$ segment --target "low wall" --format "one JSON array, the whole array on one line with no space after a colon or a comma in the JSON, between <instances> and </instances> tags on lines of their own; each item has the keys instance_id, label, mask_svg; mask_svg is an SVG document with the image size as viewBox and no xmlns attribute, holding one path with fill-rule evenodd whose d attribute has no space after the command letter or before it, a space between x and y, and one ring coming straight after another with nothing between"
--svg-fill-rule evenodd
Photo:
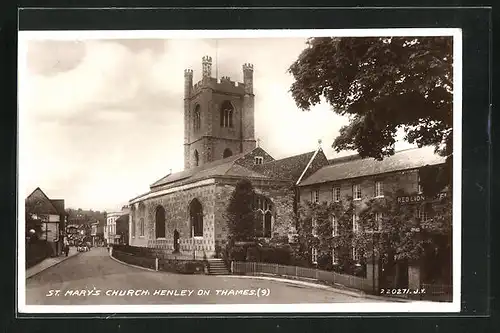
<instances>
[{"instance_id":1,"label":"low wall","mask_svg":"<svg viewBox=\"0 0 500 333\"><path fill-rule=\"evenodd\" d=\"M175 259L166 259L150 256L148 257L125 252L117 249L113 249L112 256L117 259L126 263L155 270L181 274L204 274L207 270L207 262L199 260Z\"/></svg>"},{"instance_id":2,"label":"low wall","mask_svg":"<svg viewBox=\"0 0 500 333\"><path fill-rule=\"evenodd\" d=\"M39 263L45 259L50 257L54 253L52 247L48 242L42 240L38 240L40 241L26 244L26 268L29 268Z\"/></svg>"}]
</instances>

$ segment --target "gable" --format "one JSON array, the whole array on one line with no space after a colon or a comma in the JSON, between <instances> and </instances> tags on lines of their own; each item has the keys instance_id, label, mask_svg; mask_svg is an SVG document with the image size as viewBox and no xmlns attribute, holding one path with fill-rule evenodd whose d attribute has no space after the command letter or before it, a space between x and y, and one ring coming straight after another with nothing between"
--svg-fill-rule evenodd
<instances>
[{"instance_id":1,"label":"gable","mask_svg":"<svg viewBox=\"0 0 500 333\"><path fill-rule=\"evenodd\" d=\"M299 183L323 167L329 164L329 162L327 158L322 149L319 149L317 153L312 157L310 162L306 167L303 172L301 176L297 181L297 183Z\"/></svg>"},{"instance_id":2,"label":"gable","mask_svg":"<svg viewBox=\"0 0 500 333\"><path fill-rule=\"evenodd\" d=\"M271 178L294 181L298 180L316 152L312 151L313 152L306 153L268 162L261 165L254 165L253 170Z\"/></svg>"},{"instance_id":3,"label":"gable","mask_svg":"<svg viewBox=\"0 0 500 333\"><path fill-rule=\"evenodd\" d=\"M263 161L263 163L267 163L275 160L274 159L274 158L263 149L260 147L256 147L256 148L236 160L235 163L244 167L248 168L252 168L255 164L255 157L262 157Z\"/></svg>"},{"instance_id":4,"label":"gable","mask_svg":"<svg viewBox=\"0 0 500 333\"><path fill-rule=\"evenodd\" d=\"M26 208L25 208L28 213L43 214L47 214L60 215L59 211L54 206L52 202L40 188L37 188L26 198L25 203Z\"/></svg>"}]
</instances>

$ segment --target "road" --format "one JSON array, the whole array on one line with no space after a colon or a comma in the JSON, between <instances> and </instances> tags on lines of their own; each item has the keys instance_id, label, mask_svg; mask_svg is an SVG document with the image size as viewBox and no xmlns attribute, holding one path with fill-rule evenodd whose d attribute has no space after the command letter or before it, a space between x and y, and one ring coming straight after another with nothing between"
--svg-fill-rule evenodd
<instances>
[{"instance_id":1,"label":"road","mask_svg":"<svg viewBox=\"0 0 500 333\"><path fill-rule=\"evenodd\" d=\"M358 302L374 302L376 301L337 292L333 289L325 289L279 281L257 279L232 276L187 275L150 271L125 265L110 258L105 248L95 248L70 258L28 279L26 283L26 305L64 305L159 304L246 304L264 303L268 304ZM268 291L269 295L259 297L250 294L259 289ZM240 291L240 295L231 295L230 290ZM120 295L120 291L134 294ZM200 289L205 295L198 295ZM222 294L224 289L227 294ZM57 296L55 290L59 290Z\"/></svg>"}]
</instances>

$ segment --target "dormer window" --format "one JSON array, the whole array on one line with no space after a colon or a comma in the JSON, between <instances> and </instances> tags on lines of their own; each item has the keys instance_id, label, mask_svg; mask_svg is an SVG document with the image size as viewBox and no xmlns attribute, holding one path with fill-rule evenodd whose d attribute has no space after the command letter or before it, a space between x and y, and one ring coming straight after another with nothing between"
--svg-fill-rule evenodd
<instances>
[{"instance_id":1,"label":"dormer window","mask_svg":"<svg viewBox=\"0 0 500 333\"><path fill-rule=\"evenodd\" d=\"M254 161L255 165L259 165L263 164L263 157L259 156L255 156L254 159Z\"/></svg>"}]
</instances>

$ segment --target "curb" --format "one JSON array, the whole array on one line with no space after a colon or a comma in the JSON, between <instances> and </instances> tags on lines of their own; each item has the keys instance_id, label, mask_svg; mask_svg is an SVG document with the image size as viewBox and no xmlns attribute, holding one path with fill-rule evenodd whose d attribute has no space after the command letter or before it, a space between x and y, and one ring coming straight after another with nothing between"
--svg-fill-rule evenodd
<instances>
[{"instance_id":1,"label":"curb","mask_svg":"<svg viewBox=\"0 0 500 333\"><path fill-rule=\"evenodd\" d=\"M50 266L48 266L41 270L31 275L26 274L25 279L28 279L33 277L48 269L56 266L65 261L69 259L77 256L81 254L81 252L77 252L77 253L71 256L65 257L61 260Z\"/></svg>"},{"instance_id":2,"label":"curb","mask_svg":"<svg viewBox=\"0 0 500 333\"><path fill-rule=\"evenodd\" d=\"M283 278L263 276L253 275L255 276L239 275L215 275L221 277L249 279L253 279L268 280L282 282L291 284L300 285L320 289L333 291L337 293L360 298L364 298L378 300L388 302L396 302L405 303L410 302L409 300L388 298L380 297L372 295L351 291L344 290L322 284L297 280ZM127 266L145 270L153 272L160 272L153 269L148 268L131 264L118 260L108 253L110 258L115 261L119 263ZM175 273L165 272L161 271L161 273L172 274L177 274Z\"/></svg>"},{"instance_id":3,"label":"curb","mask_svg":"<svg viewBox=\"0 0 500 333\"><path fill-rule=\"evenodd\" d=\"M337 293L360 298L372 299L387 302L393 302L406 303L410 302L409 300L390 298L381 297L373 295L352 291L344 290L318 283L300 281L300 280L275 277L263 276L255 275L251 276L247 275L218 275L224 277L250 279L256 279L276 281L299 285L320 289L333 291Z\"/></svg>"}]
</instances>

